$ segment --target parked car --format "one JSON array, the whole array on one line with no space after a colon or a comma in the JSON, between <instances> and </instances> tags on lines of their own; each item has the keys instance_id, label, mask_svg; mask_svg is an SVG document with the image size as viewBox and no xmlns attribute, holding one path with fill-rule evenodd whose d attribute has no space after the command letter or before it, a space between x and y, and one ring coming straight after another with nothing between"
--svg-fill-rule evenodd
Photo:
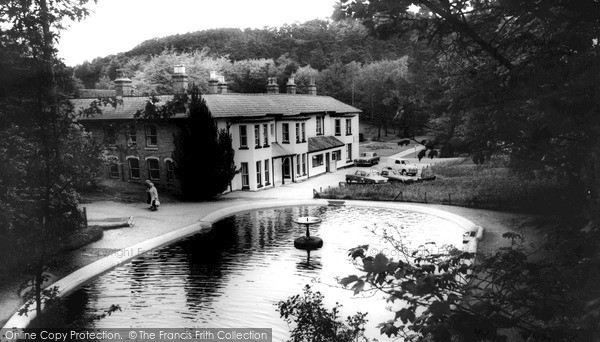
<instances>
[{"instance_id":1,"label":"parked car","mask_svg":"<svg viewBox=\"0 0 600 342\"><path fill-rule=\"evenodd\" d=\"M383 169L380 173L381 176L388 179L388 181L393 182L412 182L415 180L404 175L401 175L397 170L389 169Z\"/></svg>"},{"instance_id":2,"label":"parked car","mask_svg":"<svg viewBox=\"0 0 600 342\"><path fill-rule=\"evenodd\" d=\"M398 171L401 175L409 175L413 176L417 175L419 170L416 165L412 164L408 160L401 158L392 157L388 157L383 169L390 169Z\"/></svg>"},{"instance_id":3,"label":"parked car","mask_svg":"<svg viewBox=\"0 0 600 342\"><path fill-rule=\"evenodd\" d=\"M373 152L361 152L357 160L356 158L354 161L355 165L367 165L371 166L379 163L380 159L380 156Z\"/></svg>"},{"instance_id":4,"label":"parked car","mask_svg":"<svg viewBox=\"0 0 600 342\"><path fill-rule=\"evenodd\" d=\"M369 172L362 170L357 170L355 173L346 175L346 183L361 183L378 184L387 182L387 178L383 177L379 175L375 172Z\"/></svg>"}]
</instances>

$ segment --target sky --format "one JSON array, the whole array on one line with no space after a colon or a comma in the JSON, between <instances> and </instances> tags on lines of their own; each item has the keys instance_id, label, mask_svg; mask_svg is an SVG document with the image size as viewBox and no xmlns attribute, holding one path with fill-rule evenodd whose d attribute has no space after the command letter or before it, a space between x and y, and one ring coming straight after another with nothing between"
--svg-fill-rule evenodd
<instances>
[{"instance_id":1,"label":"sky","mask_svg":"<svg viewBox=\"0 0 600 342\"><path fill-rule=\"evenodd\" d=\"M300 23L317 18L322 19L331 17L336 0L167 0L98 0L97 4L90 4L91 14L81 22L68 23L68 29L62 32L58 45L58 56L63 59L66 65L73 66L96 58L127 51L148 39L214 28L248 28L279 27L285 24Z\"/></svg>"}]
</instances>

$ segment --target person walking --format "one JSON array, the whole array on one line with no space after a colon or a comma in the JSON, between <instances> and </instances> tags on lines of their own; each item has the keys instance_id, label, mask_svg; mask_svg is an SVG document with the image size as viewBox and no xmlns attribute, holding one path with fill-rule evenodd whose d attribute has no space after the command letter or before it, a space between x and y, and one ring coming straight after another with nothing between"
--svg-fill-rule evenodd
<instances>
[{"instance_id":1,"label":"person walking","mask_svg":"<svg viewBox=\"0 0 600 342\"><path fill-rule=\"evenodd\" d=\"M160 204L158 197L158 193L157 190L154 185L150 180L146 180L147 191L149 199L151 205L149 209L152 211L154 211L158 210L158 207Z\"/></svg>"}]
</instances>

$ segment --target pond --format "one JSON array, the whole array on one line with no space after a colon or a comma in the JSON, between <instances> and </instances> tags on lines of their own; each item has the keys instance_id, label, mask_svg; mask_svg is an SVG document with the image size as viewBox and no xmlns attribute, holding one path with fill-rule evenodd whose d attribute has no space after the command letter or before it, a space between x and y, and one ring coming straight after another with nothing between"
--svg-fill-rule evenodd
<instances>
[{"instance_id":1,"label":"pond","mask_svg":"<svg viewBox=\"0 0 600 342\"><path fill-rule=\"evenodd\" d=\"M348 249L366 244L390 257L398 258L395 251L378 236L383 230L394 231L408 248L414 250L424 246L461 245L463 229L455 223L437 217L414 212L385 209L350 207L301 206L295 207L259 210L237 214L215 223L210 231L200 233L142 255L94 279L64 299L67 310L65 317L70 321L92 314L97 314L114 304L120 305L122 311L90 324L87 328L164 328L168 327L221 328L273 328L273 341L286 340L289 336L289 329L276 310L276 303L300 292L307 283L325 295L326 304L331 307L338 301L342 304L342 318L360 311L368 313L367 336L381 338L375 325L393 318L380 294L365 297L340 288L334 279L352 274L360 274L348 256ZM311 235L322 237L325 246L309 253L294 248L294 239L304 235L305 229L292 221L299 216L317 216L323 221L311 229Z\"/></svg>"}]
</instances>

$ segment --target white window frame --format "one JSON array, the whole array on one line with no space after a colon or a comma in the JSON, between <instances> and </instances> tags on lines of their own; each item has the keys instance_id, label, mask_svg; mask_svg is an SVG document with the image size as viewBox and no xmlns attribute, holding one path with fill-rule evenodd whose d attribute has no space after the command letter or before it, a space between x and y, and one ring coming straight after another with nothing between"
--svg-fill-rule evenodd
<instances>
[{"instance_id":1,"label":"white window frame","mask_svg":"<svg viewBox=\"0 0 600 342\"><path fill-rule=\"evenodd\" d=\"M313 168L322 166L324 163L324 158L323 154L312 155L312 166Z\"/></svg>"},{"instance_id":2,"label":"white window frame","mask_svg":"<svg viewBox=\"0 0 600 342\"><path fill-rule=\"evenodd\" d=\"M239 132L240 144L240 148L246 148L248 147L247 140L247 126L245 125L239 125Z\"/></svg>"},{"instance_id":3,"label":"white window frame","mask_svg":"<svg viewBox=\"0 0 600 342\"><path fill-rule=\"evenodd\" d=\"M259 160L257 161L256 162L256 173L257 187L262 187L262 162L263 161Z\"/></svg>"},{"instance_id":4,"label":"white window frame","mask_svg":"<svg viewBox=\"0 0 600 342\"><path fill-rule=\"evenodd\" d=\"M255 144L255 148L261 148L260 129L261 131L260 125L254 125L254 132L255 138L254 136Z\"/></svg>"},{"instance_id":5,"label":"white window frame","mask_svg":"<svg viewBox=\"0 0 600 342\"><path fill-rule=\"evenodd\" d=\"M263 136L264 142L264 147L268 147L269 145L269 135L268 124L264 124L263 127L263 132L264 138Z\"/></svg>"},{"instance_id":6,"label":"white window frame","mask_svg":"<svg viewBox=\"0 0 600 342\"><path fill-rule=\"evenodd\" d=\"M282 143L289 143L289 123L282 123Z\"/></svg>"},{"instance_id":7,"label":"white window frame","mask_svg":"<svg viewBox=\"0 0 600 342\"><path fill-rule=\"evenodd\" d=\"M248 163L246 162L241 162L240 170L242 186L244 188L249 188L249 170Z\"/></svg>"}]
</instances>

